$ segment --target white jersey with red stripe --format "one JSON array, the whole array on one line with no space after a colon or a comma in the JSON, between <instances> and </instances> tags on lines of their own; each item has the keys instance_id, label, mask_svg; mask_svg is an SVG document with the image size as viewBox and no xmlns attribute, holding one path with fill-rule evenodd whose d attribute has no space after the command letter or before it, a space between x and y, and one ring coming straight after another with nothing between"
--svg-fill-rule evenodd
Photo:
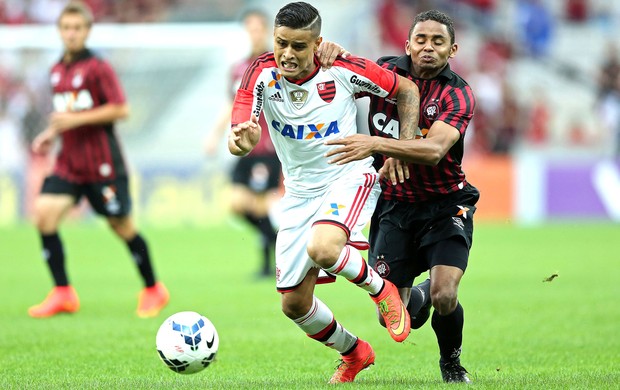
<instances>
[{"instance_id":1,"label":"white jersey with red stripe","mask_svg":"<svg viewBox=\"0 0 620 390\"><path fill-rule=\"evenodd\" d=\"M301 197L313 197L324 193L332 183L354 172L373 172L372 157L342 165L329 164L325 154L335 146L324 145L324 140L344 137L357 133L355 95L359 93L370 93L383 97L394 97L398 86L397 74L380 67L370 60L357 57L338 58L330 69L322 72L315 57L316 70L307 78L300 80L289 80L282 76L274 59L273 53L266 53L255 60L247 69L234 101L232 120L233 126L249 120L253 112L257 116L263 111L269 128L269 133L283 167L284 183L287 193Z\"/></svg>"}]
</instances>

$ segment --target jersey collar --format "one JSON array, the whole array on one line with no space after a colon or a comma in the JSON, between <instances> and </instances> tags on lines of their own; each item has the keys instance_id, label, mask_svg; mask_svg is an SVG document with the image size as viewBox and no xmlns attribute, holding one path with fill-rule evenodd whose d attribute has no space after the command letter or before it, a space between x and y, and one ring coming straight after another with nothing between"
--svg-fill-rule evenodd
<instances>
[{"instance_id":1,"label":"jersey collar","mask_svg":"<svg viewBox=\"0 0 620 390\"><path fill-rule=\"evenodd\" d=\"M94 55L93 54L89 49L85 48L74 56L73 60L69 63L74 63L91 57ZM60 59L59 59L58 63L63 63L64 56L64 52Z\"/></svg>"},{"instance_id":2,"label":"jersey collar","mask_svg":"<svg viewBox=\"0 0 620 390\"><path fill-rule=\"evenodd\" d=\"M285 77L287 81L297 85L301 85L303 84L307 81L311 79L318 74L319 71L321 66L316 55L315 55L313 60L315 65L315 70L309 75L305 78L297 80L293 80Z\"/></svg>"}]
</instances>

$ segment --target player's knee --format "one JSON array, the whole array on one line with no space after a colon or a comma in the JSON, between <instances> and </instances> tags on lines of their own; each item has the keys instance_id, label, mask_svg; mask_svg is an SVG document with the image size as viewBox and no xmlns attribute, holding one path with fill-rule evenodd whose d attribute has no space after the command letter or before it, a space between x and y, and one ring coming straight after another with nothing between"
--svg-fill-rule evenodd
<instances>
[{"instance_id":1,"label":"player's knee","mask_svg":"<svg viewBox=\"0 0 620 390\"><path fill-rule=\"evenodd\" d=\"M431 288L431 299L433 307L437 311L439 315L446 315L451 313L456 308L457 302L457 294L455 290L439 287L441 288Z\"/></svg>"},{"instance_id":2,"label":"player's knee","mask_svg":"<svg viewBox=\"0 0 620 390\"><path fill-rule=\"evenodd\" d=\"M310 258L318 265L323 268L328 268L334 265L338 259L342 250L342 248L335 245L331 245L328 243L323 243L316 241L311 241L307 247L307 252Z\"/></svg>"},{"instance_id":3,"label":"player's knee","mask_svg":"<svg viewBox=\"0 0 620 390\"><path fill-rule=\"evenodd\" d=\"M47 221L46 215L45 214L42 210L35 207L33 218L36 227L40 232L44 232L49 229L47 228L49 224Z\"/></svg>"},{"instance_id":4,"label":"player's knee","mask_svg":"<svg viewBox=\"0 0 620 390\"><path fill-rule=\"evenodd\" d=\"M54 212L49 206L49 204L43 201L36 201L34 207L34 216L33 216L35 227L36 225L37 230L44 234L52 233L57 230L57 218Z\"/></svg>"},{"instance_id":5,"label":"player's knee","mask_svg":"<svg viewBox=\"0 0 620 390\"><path fill-rule=\"evenodd\" d=\"M247 189L236 184L231 191L231 195L229 201L229 206L232 213L243 216L244 215L251 212L255 203L255 199Z\"/></svg>"},{"instance_id":6,"label":"player's knee","mask_svg":"<svg viewBox=\"0 0 620 390\"><path fill-rule=\"evenodd\" d=\"M137 233L134 226L132 222L128 217L114 218L108 218L108 223L113 232L119 237L124 240L129 240L133 238Z\"/></svg>"},{"instance_id":7,"label":"player's knee","mask_svg":"<svg viewBox=\"0 0 620 390\"><path fill-rule=\"evenodd\" d=\"M308 302L298 298L290 297L283 297L282 302L282 312L289 318L293 320L297 319L302 317L308 313L312 305L312 301Z\"/></svg>"},{"instance_id":8,"label":"player's knee","mask_svg":"<svg viewBox=\"0 0 620 390\"><path fill-rule=\"evenodd\" d=\"M247 206L241 203L242 202L237 202L231 201L230 205L230 209L233 214L239 215L243 215L247 213Z\"/></svg>"}]
</instances>

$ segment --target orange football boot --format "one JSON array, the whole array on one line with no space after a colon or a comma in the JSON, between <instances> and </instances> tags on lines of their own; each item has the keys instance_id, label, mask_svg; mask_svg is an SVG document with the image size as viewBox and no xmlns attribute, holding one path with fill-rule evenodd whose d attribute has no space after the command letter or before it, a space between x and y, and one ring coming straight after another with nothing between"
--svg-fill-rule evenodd
<instances>
[{"instance_id":1,"label":"orange football boot","mask_svg":"<svg viewBox=\"0 0 620 390\"><path fill-rule=\"evenodd\" d=\"M375 354L370 344L358 338L357 344L358 343L354 350L349 354L345 356L342 356L341 362L338 366L335 372L328 383L333 384L349 382L353 382L357 374L361 371L367 368L375 362Z\"/></svg>"},{"instance_id":2,"label":"orange football boot","mask_svg":"<svg viewBox=\"0 0 620 390\"><path fill-rule=\"evenodd\" d=\"M140 292L137 310L137 315L142 318L149 318L157 316L162 309L166 306L169 300L169 293L163 283L157 282L154 286L145 288Z\"/></svg>"},{"instance_id":3,"label":"orange football boot","mask_svg":"<svg viewBox=\"0 0 620 390\"><path fill-rule=\"evenodd\" d=\"M42 303L31 307L27 310L30 316L36 318L44 318L53 316L60 313L73 313L78 311L80 305L77 294L72 286L55 286Z\"/></svg>"},{"instance_id":4,"label":"orange football boot","mask_svg":"<svg viewBox=\"0 0 620 390\"><path fill-rule=\"evenodd\" d=\"M401 299L398 290L394 284L384 279L385 285L379 296L376 297L370 296L376 304L383 318L390 335L396 342L403 342L408 336L410 332L410 323L411 319L404 304Z\"/></svg>"}]
</instances>

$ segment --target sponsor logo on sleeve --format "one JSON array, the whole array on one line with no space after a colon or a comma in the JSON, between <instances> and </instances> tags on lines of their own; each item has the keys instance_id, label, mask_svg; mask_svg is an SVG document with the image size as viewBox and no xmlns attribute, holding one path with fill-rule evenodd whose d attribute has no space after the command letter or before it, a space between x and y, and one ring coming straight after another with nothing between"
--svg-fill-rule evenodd
<instances>
[{"instance_id":1,"label":"sponsor logo on sleeve","mask_svg":"<svg viewBox=\"0 0 620 390\"><path fill-rule=\"evenodd\" d=\"M364 90L370 92L374 94L379 94L381 93L381 89L375 84L371 82L358 78L357 75L353 75L350 80L351 83L358 86L361 90Z\"/></svg>"},{"instance_id":2,"label":"sponsor logo on sleeve","mask_svg":"<svg viewBox=\"0 0 620 390\"><path fill-rule=\"evenodd\" d=\"M257 117L259 116L263 105L263 97L265 86L264 82L261 81L260 83L256 85L255 89L256 99L256 103L253 112Z\"/></svg>"}]
</instances>

